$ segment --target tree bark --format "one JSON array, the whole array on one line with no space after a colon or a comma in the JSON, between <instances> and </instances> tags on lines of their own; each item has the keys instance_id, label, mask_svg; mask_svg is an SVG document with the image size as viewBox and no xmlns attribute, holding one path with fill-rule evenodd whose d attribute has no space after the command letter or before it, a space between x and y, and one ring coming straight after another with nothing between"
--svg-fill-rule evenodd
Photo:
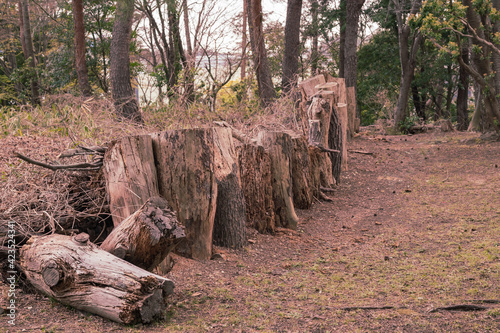
<instances>
[{"instance_id":1,"label":"tree bark","mask_svg":"<svg viewBox=\"0 0 500 333\"><path fill-rule=\"evenodd\" d=\"M75 51L75 64L78 80L80 91L83 96L87 97L91 96L91 88L89 83L88 76L87 65L85 55L86 51L85 34L84 20L83 11L83 0L73 0L72 2L74 23L74 31L75 35L74 39Z\"/></svg>"},{"instance_id":2,"label":"tree bark","mask_svg":"<svg viewBox=\"0 0 500 333\"><path fill-rule=\"evenodd\" d=\"M275 93L270 72L269 64L267 58L267 54L265 46L263 31L263 17L261 4L261 0L248 0L248 20L250 33L253 34L252 50L254 67L257 79L260 99L263 105L266 106L270 104L275 97Z\"/></svg>"},{"instance_id":3,"label":"tree bark","mask_svg":"<svg viewBox=\"0 0 500 333\"><path fill-rule=\"evenodd\" d=\"M87 234L82 234L72 237L56 234L46 236L33 236L22 248L20 252L20 265L28 280L34 287L48 296L64 304L75 308L93 313L120 323L133 324L139 322L148 323L164 314L166 297L173 293L174 285L172 281L137 267L101 249L89 242Z\"/></svg>"},{"instance_id":4,"label":"tree bark","mask_svg":"<svg viewBox=\"0 0 500 333\"><path fill-rule=\"evenodd\" d=\"M117 1L110 51L110 71L112 90L112 95L117 116L121 119L128 119L137 122L142 123L143 121L134 92L131 85L131 81L129 50L131 37L131 28L134 11L134 0Z\"/></svg>"},{"instance_id":5,"label":"tree bark","mask_svg":"<svg viewBox=\"0 0 500 333\"><path fill-rule=\"evenodd\" d=\"M344 75L346 87L356 87L357 77L357 42L358 34L357 36L359 21L359 17L361 13L361 9L365 1L366 0L347 0L346 9L345 43L344 54Z\"/></svg>"},{"instance_id":6,"label":"tree bark","mask_svg":"<svg viewBox=\"0 0 500 333\"><path fill-rule=\"evenodd\" d=\"M273 191L271 181L271 159L269 155L265 150L264 147L251 144L245 144L237 147L242 186L246 204L246 219L249 226L254 228L261 233L273 233L275 229L275 208L273 198Z\"/></svg>"},{"instance_id":7,"label":"tree bark","mask_svg":"<svg viewBox=\"0 0 500 333\"><path fill-rule=\"evenodd\" d=\"M286 21L285 28L285 42L283 60L283 67L282 88L285 93L290 91L297 84L298 60L300 48L300 22L302 6L302 0L288 0Z\"/></svg>"},{"instance_id":8,"label":"tree bark","mask_svg":"<svg viewBox=\"0 0 500 333\"><path fill-rule=\"evenodd\" d=\"M152 140L148 135L126 137L112 144L108 149L105 155L104 162L104 172L106 180L107 192L109 196L110 209L115 227L136 211L151 197L158 196L158 184Z\"/></svg>"},{"instance_id":9,"label":"tree bark","mask_svg":"<svg viewBox=\"0 0 500 333\"><path fill-rule=\"evenodd\" d=\"M336 184L340 184L340 177L342 168L343 152L346 149L344 139L342 132L341 119L337 108L333 107L330 117L329 127L328 144L329 148L340 151L338 154L328 153L331 160L332 168L332 174L336 182Z\"/></svg>"},{"instance_id":10,"label":"tree bark","mask_svg":"<svg viewBox=\"0 0 500 333\"><path fill-rule=\"evenodd\" d=\"M247 17L248 19L247 10L247 0L243 0L242 25L242 41L241 45L242 55L242 59L240 67L240 81L244 81L246 77L246 71L247 59L246 55L247 45Z\"/></svg>"},{"instance_id":11,"label":"tree bark","mask_svg":"<svg viewBox=\"0 0 500 333\"><path fill-rule=\"evenodd\" d=\"M311 180L310 161L307 138L300 136L296 137L292 137L293 150L291 156L291 169L292 191L294 207L301 209L309 209L312 204L314 190L311 186Z\"/></svg>"},{"instance_id":12,"label":"tree bark","mask_svg":"<svg viewBox=\"0 0 500 333\"><path fill-rule=\"evenodd\" d=\"M214 135L215 155L214 159L215 166L215 175L217 183L217 203L214 223L213 236L213 240L216 245L233 248L242 248L246 243L246 222L245 199L241 185L240 174L237 157L232 138L231 128L212 128Z\"/></svg>"},{"instance_id":13,"label":"tree bark","mask_svg":"<svg viewBox=\"0 0 500 333\"><path fill-rule=\"evenodd\" d=\"M282 132L274 132L260 131L257 138L259 144L263 146L269 154L271 161L271 182L273 190L273 197L275 210L276 226L293 229L297 229L298 220L293 203L292 181L291 176L291 169L290 165L293 148L290 135Z\"/></svg>"},{"instance_id":14,"label":"tree bark","mask_svg":"<svg viewBox=\"0 0 500 333\"><path fill-rule=\"evenodd\" d=\"M31 93L31 100L33 105L40 105L41 103L40 99L39 86L38 76L36 66L35 57L33 49L33 43L31 34L31 30L28 0L22 0L22 14L23 18L22 22L23 26L23 33L26 51L25 55L25 59L29 60L29 65L31 69L30 77Z\"/></svg>"},{"instance_id":15,"label":"tree bark","mask_svg":"<svg viewBox=\"0 0 500 333\"><path fill-rule=\"evenodd\" d=\"M407 106L411 88L411 83L413 79L417 53L422 37L421 33L417 31L414 35L411 50L409 50L409 43L411 28L409 24L404 22L402 5L398 0L394 0L398 12L396 16L397 20L401 72L400 89L396 108L394 116L395 126L399 128L400 124L406 119L407 113ZM421 0L413 0L412 6L409 14L414 15L419 11L421 4Z\"/></svg>"},{"instance_id":16,"label":"tree bark","mask_svg":"<svg viewBox=\"0 0 500 333\"><path fill-rule=\"evenodd\" d=\"M182 130L174 130L152 134L155 159L158 172L159 192L173 207L179 220L185 227L187 241L177 247L177 251L181 254L201 260L207 260L211 258L214 220L216 211L217 193L217 180L215 174L214 153L214 133L212 129L186 129Z\"/></svg>"},{"instance_id":17,"label":"tree bark","mask_svg":"<svg viewBox=\"0 0 500 333\"><path fill-rule=\"evenodd\" d=\"M186 238L183 228L178 222L174 212L165 200L159 197L152 197L137 211L126 219L112 231L101 245L100 248L145 270L152 271L162 262L173 248Z\"/></svg>"},{"instance_id":18,"label":"tree bark","mask_svg":"<svg viewBox=\"0 0 500 333\"><path fill-rule=\"evenodd\" d=\"M459 84L456 103L457 109L457 129L461 131L467 130L469 121L468 116L468 97L469 89L468 74L466 69L462 65L459 68ZM469 52L468 41L466 38L462 43L461 52L461 56L465 64L469 64Z\"/></svg>"},{"instance_id":19,"label":"tree bark","mask_svg":"<svg viewBox=\"0 0 500 333\"><path fill-rule=\"evenodd\" d=\"M340 8L339 21L340 30L339 39L339 78L345 78L345 60L346 26L346 16L347 0L340 0L339 10Z\"/></svg>"}]
</instances>

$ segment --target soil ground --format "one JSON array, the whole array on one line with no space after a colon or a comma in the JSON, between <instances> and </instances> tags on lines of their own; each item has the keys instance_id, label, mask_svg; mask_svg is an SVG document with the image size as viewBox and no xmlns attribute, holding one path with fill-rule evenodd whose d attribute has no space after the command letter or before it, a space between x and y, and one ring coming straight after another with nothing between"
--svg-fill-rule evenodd
<instances>
[{"instance_id":1,"label":"soil ground","mask_svg":"<svg viewBox=\"0 0 500 333\"><path fill-rule=\"evenodd\" d=\"M176 282L176 289L164 318L148 326L123 326L90 314L77 311L35 293L23 292L18 296L18 314L14 328L9 326L5 315L0 316L0 332L160 332L356 332L500 332L500 168L500 141L482 141L477 134L435 132L410 136L390 136L364 132L351 142L349 148L374 154L349 153L349 170L342 174L342 181L332 196L333 202L316 202L310 210L297 212L301 221L297 231L281 230L274 235L263 235L249 229L249 244L242 250L236 251L218 248L219 259L203 262L176 257L173 270L167 275ZM438 308L454 305L475 305L485 308L478 311L443 310Z\"/></svg>"}]
</instances>

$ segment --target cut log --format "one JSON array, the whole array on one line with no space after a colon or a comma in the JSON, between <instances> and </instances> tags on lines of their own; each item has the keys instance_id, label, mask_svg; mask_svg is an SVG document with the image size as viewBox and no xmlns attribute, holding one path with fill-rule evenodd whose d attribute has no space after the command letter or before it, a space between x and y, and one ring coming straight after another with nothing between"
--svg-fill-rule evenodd
<instances>
[{"instance_id":1,"label":"cut log","mask_svg":"<svg viewBox=\"0 0 500 333\"><path fill-rule=\"evenodd\" d=\"M332 108L332 111L330 116L329 131L328 142L328 146L332 149L342 152L345 147L345 143L343 142L342 131L339 114L336 108ZM333 154L335 153L328 153L330 158L332 166L332 174L336 182L336 184L340 184L340 177L342 166L342 160L343 158L342 153Z\"/></svg>"},{"instance_id":2,"label":"cut log","mask_svg":"<svg viewBox=\"0 0 500 333\"><path fill-rule=\"evenodd\" d=\"M313 190L311 187L311 182L310 161L307 141L304 137L298 136L300 137L292 137L293 151L291 155L292 185L293 200L294 206L300 209L308 209L311 207L313 199Z\"/></svg>"},{"instance_id":3,"label":"cut log","mask_svg":"<svg viewBox=\"0 0 500 333\"><path fill-rule=\"evenodd\" d=\"M214 161L217 186L217 201L213 232L213 240L216 245L233 248L242 248L246 243L246 223L245 200L241 186L240 173L238 165L238 160L232 138L232 131L228 128L213 128L214 134L215 157Z\"/></svg>"},{"instance_id":4,"label":"cut log","mask_svg":"<svg viewBox=\"0 0 500 333\"><path fill-rule=\"evenodd\" d=\"M300 81L298 85L302 93L304 99L307 100L313 95L317 92L316 86L323 84L326 82L325 77L321 74L308 79L301 82Z\"/></svg>"},{"instance_id":5,"label":"cut log","mask_svg":"<svg viewBox=\"0 0 500 333\"><path fill-rule=\"evenodd\" d=\"M321 193L320 189L321 185L321 170L322 164L321 160L324 158L324 154L319 147L313 145L309 145L308 149L310 164L310 176L311 182L310 187L312 191L312 195L319 200L321 197Z\"/></svg>"},{"instance_id":6,"label":"cut log","mask_svg":"<svg viewBox=\"0 0 500 333\"><path fill-rule=\"evenodd\" d=\"M165 309L165 298L173 292L174 285L172 281L137 267L101 249L89 242L87 234L80 234L73 237L54 234L47 236L33 236L22 248L20 252L20 265L28 280L34 287L48 296L64 304L75 308L93 313L120 323L131 324L139 322L147 323L162 315Z\"/></svg>"},{"instance_id":7,"label":"cut log","mask_svg":"<svg viewBox=\"0 0 500 333\"><path fill-rule=\"evenodd\" d=\"M274 132L260 131L257 138L260 145L264 147L269 154L271 161L271 173L272 177L271 182L273 190L273 197L275 210L276 226L293 229L297 229L298 219L294 207L292 197L292 190L291 169L290 164L293 151L293 146L290 135L282 132Z\"/></svg>"},{"instance_id":8,"label":"cut log","mask_svg":"<svg viewBox=\"0 0 500 333\"><path fill-rule=\"evenodd\" d=\"M185 238L185 234L182 227L178 222L174 212L169 206L166 200L159 197L153 197L148 200L140 209L126 219L118 226L114 229L101 245L102 249L141 268L151 271L167 256L169 252Z\"/></svg>"},{"instance_id":9,"label":"cut log","mask_svg":"<svg viewBox=\"0 0 500 333\"><path fill-rule=\"evenodd\" d=\"M347 158L348 160L347 151L347 125L348 121L347 104L345 103L338 103L337 105L338 115L340 119L341 133L342 140L341 151L341 167L342 171L347 171L348 169Z\"/></svg>"},{"instance_id":10,"label":"cut log","mask_svg":"<svg viewBox=\"0 0 500 333\"><path fill-rule=\"evenodd\" d=\"M111 215L116 228L122 221L139 209L150 197L158 196L158 182L152 146L152 141L150 135L141 135L126 137L113 143L105 155L104 162L104 168L107 190L109 197Z\"/></svg>"},{"instance_id":11,"label":"cut log","mask_svg":"<svg viewBox=\"0 0 500 333\"><path fill-rule=\"evenodd\" d=\"M153 148L157 165L159 189L160 195L169 202L177 213L177 218L185 227L187 241L179 245L175 250L180 254L201 260L210 260L212 252L212 237L217 198L217 185L214 170L214 130L210 129L191 129L175 130L151 134L153 141Z\"/></svg>"},{"instance_id":12,"label":"cut log","mask_svg":"<svg viewBox=\"0 0 500 333\"><path fill-rule=\"evenodd\" d=\"M356 112L356 94L355 87L347 87L346 92L347 103L348 119L348 133L349 137L353 137L355 132Z\"/></svg>"},{"instance_id":13,"label":"cut log","mask_svg":"<svg viewBox=\"0 0 500 333\"><path fill-rule=\"evenodd\" d=\"M242 186L246 204L246 219L249 226L254 228L261 233L273 233L275 229L275 213L271 180L271 159L269 155L262 146L248 144L237 147Z\"/></svg>"}]
</instances>

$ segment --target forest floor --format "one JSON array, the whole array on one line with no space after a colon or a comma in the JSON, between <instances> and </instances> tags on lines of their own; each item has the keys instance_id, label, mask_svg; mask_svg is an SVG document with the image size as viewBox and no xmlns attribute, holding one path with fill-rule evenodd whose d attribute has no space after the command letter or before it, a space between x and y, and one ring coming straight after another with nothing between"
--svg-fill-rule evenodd
<instances>
[{"instance_id":1,"label":"forest floor","mask_svg":"<svg viewBox=\"0 0 500 333\"><path fill-rule=\"evenodd\" d=\"M349 170L342 174L342 181L332 196L333 202L316 202L310 210L298 211L300 223L297 231L281 231L274 235L262 235L249 230L249 243L244 249L236 251L218 248L219 259L203 262L175 257L176 263L168 276L177 283L165 318L150 325L125 326L64 306L45 297L27 292L18 295L18 314L15 327L8 327L6 315L1 315L0 332L234 332L367 332L500 332L500 168L500 142L479 139L479 134L434 132L424 134L392 136L364 132L352 140L348 149L374 153L370 155L349 152ZM439 309L450 306L460 306L455 309Z\"/></svg>"}]
</instances>

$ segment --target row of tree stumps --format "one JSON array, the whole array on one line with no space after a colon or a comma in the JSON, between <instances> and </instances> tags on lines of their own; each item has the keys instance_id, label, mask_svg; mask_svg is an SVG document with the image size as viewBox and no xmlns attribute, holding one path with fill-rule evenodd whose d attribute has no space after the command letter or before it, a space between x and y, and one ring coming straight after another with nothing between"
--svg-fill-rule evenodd
<instances>
[{"instance_id":1,"label":"row of tree stumps","mask_svg":"<svg viewBox=\"0 0 500 333\"><path fill-rule=\"evenodd\" d=\"M315 198L329 200L327 195L340 180L340 171L346 168L346 143L350 125L345 90L340 80L321 75L303 82L300 86L302 91L301 116L306 125L307 135L286 132L262 131L254 138L250 138L225 123L218 123L216 127L176 130L126 137L112 143L108 148L104 157L104 170L114 229L100 247L90 242L87 234L73 236L53 235L32 238L21 250L21 266L31 283L44 293L64 303L122 323L149 322L163 312L166 296L172 293L174 282L150 272L174 249L179 254L199 260L211 259L213 244L236 248L246 245L246 227L250 226L264 233L271 233L278 228L296 229L299 221L294 208L309 209Z\"/></svg>"}]
</instances>

